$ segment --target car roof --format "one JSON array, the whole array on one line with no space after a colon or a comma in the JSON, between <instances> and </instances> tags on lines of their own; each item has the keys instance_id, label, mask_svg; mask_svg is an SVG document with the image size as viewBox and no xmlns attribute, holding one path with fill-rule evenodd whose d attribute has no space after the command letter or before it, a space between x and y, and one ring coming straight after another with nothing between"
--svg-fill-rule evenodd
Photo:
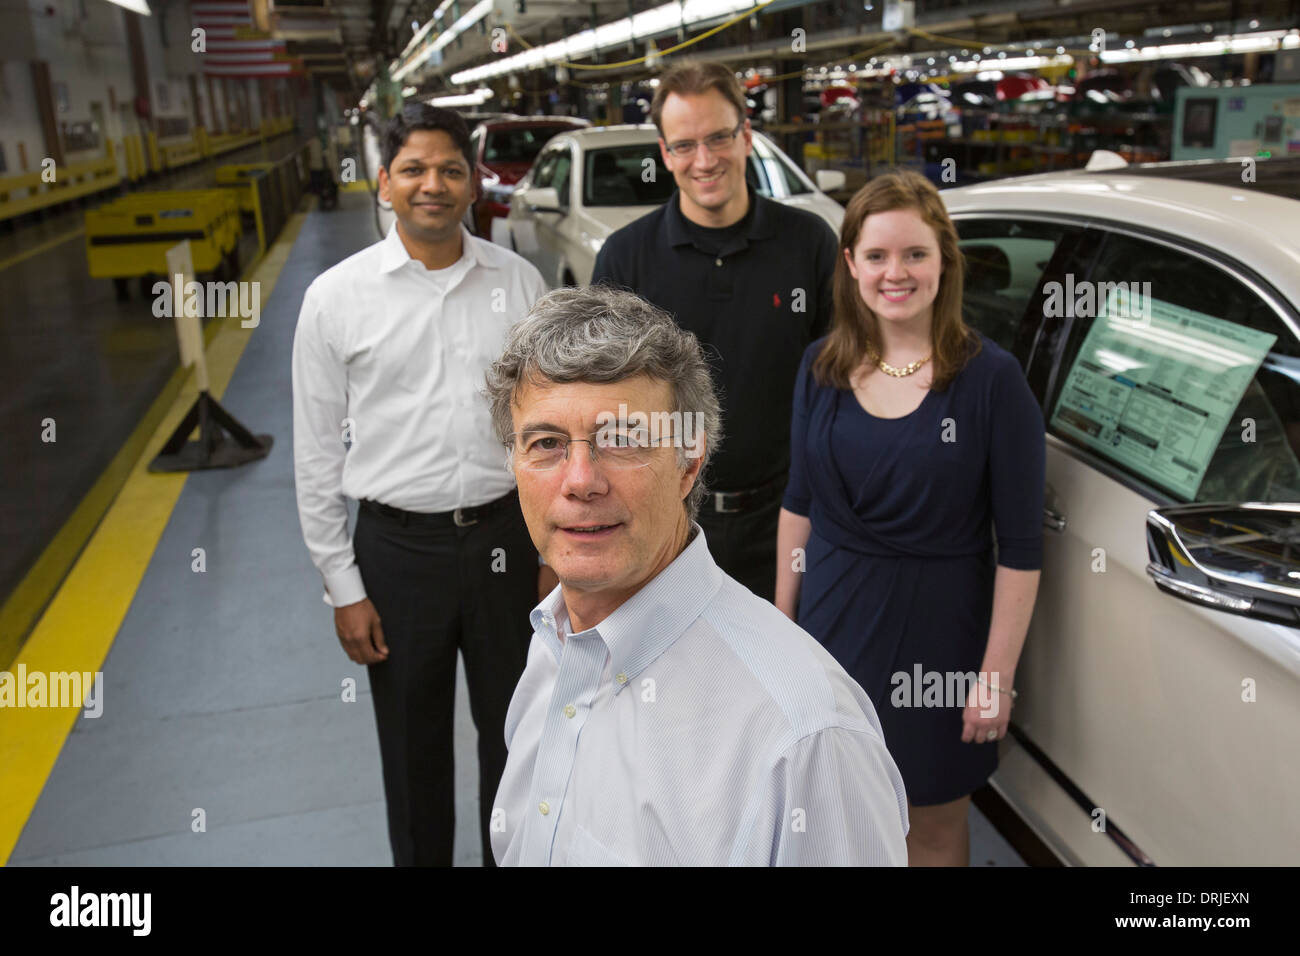
<instances>
[{"instance_id":1,"label":"car roof","mask_svg":"<svg viewBox=\"0 0 1300 956\"><path fill-rule=\"evenodd\" d=\"M655 142L659 134L656 126L652 124L621 124L612 126L583 128L560 134L564 139L574 141L583 149L629 145L637 145ZM771 140L759 130L753 130L753 137L771 145Z\"/></svg>"},{"instance_id":2,"label":"car roof","mask_svg":"<svg viewBox=\"0 0 1300 956\"><path fill-rule=\"evenodd\" d=\"M577 142L582 148L590 148L600 146L619 146L652 142L659 136L656 127L652 124L622 124L613 126L580 128L562 135Z\"/></svg>"},{"instance_id":3,"label":"car roof","mask_svg":"<svg viewBox=\"0 0 1300 956\"><path fill-rule=\"evenodd\" d=\"M493 130L503 128L522 128L544 126L563 126L575 129L584 128L589 121L581 118L557 116L532 116L528 117L517 116L505 118L486 120L478 124L482 128Z\"/></svg>"},{"instance_id":4,"label":"car roof","mask_svg":"<svg viewBox=\"0 0 1300 956\"><path fill-rule=\"evenodd\" d=\"M996 211L1054 213L1154 231L1211 247L1255 270L1300 308L1300 202L1252 189L1250 184L1233 187L1148 176L1090 172L1079 170L1005 179L941 191L950 214Z\"/></svg>"}]
</instances>

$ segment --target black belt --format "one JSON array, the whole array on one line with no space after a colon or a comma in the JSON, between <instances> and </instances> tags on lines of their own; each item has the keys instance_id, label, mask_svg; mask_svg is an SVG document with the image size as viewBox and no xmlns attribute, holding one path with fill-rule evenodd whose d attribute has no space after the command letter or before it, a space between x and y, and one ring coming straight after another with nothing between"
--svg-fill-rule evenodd
<instances>
[{"instance_id":1,"label":"black belt","mask_svg":"<svg viewBox=\"0 0 1300 956\"><path fill-rule=\"evenodd\" d=\"M710 492L706 503L715 513L740 513L771 500L773 493L783 491L786 481L786 475L779 475L754 488L729 492Z\"/></svg>"},{"instance_id":2,"label":"black belt","mask_svg":"<svg viewBox=\"0 0 1300 956\"><path fill-rule=\"evenodd\" d=\"M435 513L410 512L372 500L362 499L359 506L373 513L398 522L405 526L447 527L452 526L464 528L474 525L484 518L506 506L517 502L517 488L502 497L479 506L455 509L449 512Z\"/></svg>"}]
</instances>

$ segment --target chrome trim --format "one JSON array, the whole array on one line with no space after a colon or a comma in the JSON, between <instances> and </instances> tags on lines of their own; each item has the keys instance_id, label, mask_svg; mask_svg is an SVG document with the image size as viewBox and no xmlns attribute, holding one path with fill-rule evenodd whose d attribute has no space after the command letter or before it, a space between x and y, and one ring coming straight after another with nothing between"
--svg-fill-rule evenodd
<instances>
[{"instance_id":1,"label":"chrome trim","mask_svg":"<svg viewBox=\"0 0 1300 956\"><path fill-rule=\"evenodd\" d=\"M1078 785L1035 744L1016 723L1011 722L1008 729L1011 735L1026 752L1079 807L1090 820L1098 805L1085 794ZM1153 867L1158 866L1126 833L1115 824L1111 815L1107 813L1104 834L1136 865L1142 867Z\"/></svg>"},{"instance_id":2,"label":"chrome trim","mask_svg":"<svg viewBox=\"0 0 1300 956\"><path fill-rule=\"evenodd\" d=\"M1295 600L1299 588L1276 585L1263 581L1242 582L1234 576L1210 569L1197 560L1190 554L1178 532L1176 523L1156 509L1148 512L1148 523L1156 523L1164 529L1167 543L1177 546L1179 556L1206 578L1221 583L1265 591ZM1187 512L1198 510L1209 512L1224 509L1244 510L1254 505L1229 503L1197 503L1184 506ZM1290 510L1300 518L1300 505L1280 503L1269 506L1268 510ZM1177 578L1179 582L1201 590L1208 590ZM1249 598L1252 608L1255 600ZM1173 578L1173 572L1165 571Z\"/></svg>"},{"instance_id":3,"label":"chrome trim","mask_svg":"<svg viewBox=\"0 0 1300 956\"><path fill-rule=\"evenodd\" d=\"M1060 533L1065 531L1067 522L1064 515L1052 509L1044 507L1043 512L1043 527Z\"/></svg>"},{"instance_id":4,"label":"chrome trim","mask_svg":"<svg viewBox=\"0 0 1300 956\"><path fill-rule=\"evenodd\" d=\"M1178 596L1203 605L1212 609L1240 613L1249 613L1253 608L1255 602L1251 599L1221 594L1213 589L1179 579L1171 571L1155 562L1149 562L1146 571L1158 588L1171 592Z\"/></svg>"}]
</instances>

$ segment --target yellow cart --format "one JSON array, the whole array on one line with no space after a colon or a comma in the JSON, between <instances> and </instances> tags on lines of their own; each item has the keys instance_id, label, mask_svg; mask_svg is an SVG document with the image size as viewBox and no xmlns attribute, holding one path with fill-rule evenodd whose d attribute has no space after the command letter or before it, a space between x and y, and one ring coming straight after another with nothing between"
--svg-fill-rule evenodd
<instances>
[{"instance_id":1,"label":"yellow cart","mask_svg":"<svg viewBox=\"0 0 1300 956\"><path fill-rule=\"evenodd\" d=\"M221 188L189 191L141 192L122 197L86 213L86 246L89 275L93 278L112 278L119 298L127 298L128 280L139 277L142 296L149 296L153 280L167 276L166 250L187 238L190 242L196 275L208 274L224 280L239 278L239 242L242 232L239 201L231 191Z\"/></svg>"}]
</instances>

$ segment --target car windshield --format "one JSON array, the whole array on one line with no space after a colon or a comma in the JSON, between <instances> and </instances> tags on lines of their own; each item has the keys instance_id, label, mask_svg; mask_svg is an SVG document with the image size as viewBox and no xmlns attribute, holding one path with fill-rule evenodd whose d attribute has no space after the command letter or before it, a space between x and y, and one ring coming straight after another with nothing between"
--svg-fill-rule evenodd
<instances>
[{"instance_id":1,"label":"car windshield","mask_svg":"<svg viewBox=\"0 0 1300 956\"><path fill-rule=\"evenodd\" d=\"M657 142L591 150L585 156L583 200L585 206L621 206L658 205L667 201L676 186L672 176L663 166Z\"/></svg>"},{"instance_id":2,"label":"car windshield","mask_svg":"<svg viewBox=\"0 0 1300 956\"><path fill-rule=\"evenodd\" d=\"M549 139L568 127L556 126L512 128L489 131L484 152L484 161L489 163L496 162L532 162Z\"/></svg>"}]
</instances>

